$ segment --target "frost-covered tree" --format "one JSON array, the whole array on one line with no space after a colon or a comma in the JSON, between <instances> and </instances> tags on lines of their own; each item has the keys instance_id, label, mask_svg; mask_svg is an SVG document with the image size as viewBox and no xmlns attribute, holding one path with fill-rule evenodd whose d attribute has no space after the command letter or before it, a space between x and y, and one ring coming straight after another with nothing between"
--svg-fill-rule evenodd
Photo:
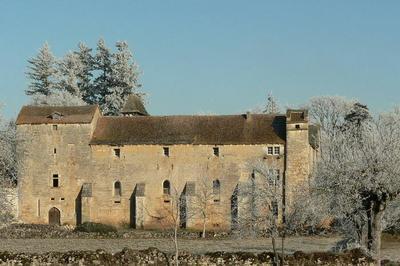
<instances>
[{"instance_id":1,"label":"frost-covered tree","mask_svg":"<svg viewBox=\"0 0 400 266\"><path fill-rule=\"evenodd\" d=\"M17 162L15 153L16 149L16 127L14 121L8 121L0 118L0 179L3 180L11 181L15 183L17 180L17 170L16 164Z\"/></svg>"},{"instance_id":2,"label":"frost-covered tree","mask_svg":"<svg viewBox=\"0 0 400 266\"><path fill-rule=\"evenodd\" d=\"M264 110L263 109L263 113L270 114L278 114L280 111L279 105L275 98L273 96L271 92L268 94L266 106Z\"/></svg>"},{"instance_id":3,"label":"frost-covered tree","mask_svg":"<svg viewBox=\"0 0 400 266\"><path fill-rule=\"evenodd\" d=\"M94 59L92 55L92 49L87 46L87 45L83 43L79 43L78 48L79 46L79 51L74 52L78 58L80 62L80 70L77 74L77 84L80 90L83 99L86 103L90 104L94 104L96 100L96 94L92 82L94 66Z\"/></svg>"},{"instance_id":4,"label":"frost-covered tree","mask_svg":"<svg viewBox=\"0 0 400 266\"><path fill-rule=\"evenodd\" d=\"M322 138L329 138L334 135L341 130L345 122L345 117L349 113L355 102L339 96L319 96L311 98L309 102L306 107L309 111L310 117L312 122L320 126L321 134Z\"/></svg>"},{"instance_id":5,"label":"frost-covered tree","mask_svg":"<svg viewBox=\"0 0 400 266\"><path fill-rule=\"evenodd\" d=\"M17 182L17 170L16 147L16 129L15 122L11 120L9 121L3 118L0 113L0 207L0 227L5 224L11 222L14 216L12 202L12 194L13 188L15 191L15 185Z\"/></svg>"},{"instance_id":6,"label":"frost-covered tree","mask_svg":"<svg viewBox=\"0 0 400 266\"><path fill-rule=\"evenodd\" d=\"M239 225L240 230L245 232L249 230L257 235L266 235L270 237L274 254L274 265L278 265L278 250L276 241L279 236L279 223L282 222L282 211L283 192L282 181L278 168L275 164L269 164L264 160L260 158L248 163L248 169L251 173L251 174L247 181L241 183L239 190L239 202L241 213L239 220L240 226Z\"/></svg>"},{"instance_id":7,"label":"frost-covered tree","mask_svg":"<svg viewBox=\"0 0 400 266\"><path fill-rule=\"evenodd\" d=\"M182 195L182 191L177 188L173 183L168 183L171 185L167 188L163 188L165 189L163 197L164 199L164 203L160 209L156 213L152 213L147 210L148 215L154 219L165 230L172 232L171 239L174 245L175 257L175 265L179 265L179 259L180 249L178 233L182 226L182 217L187 216L186 209L183 207L185 203L184 195Z\"/></svg>"},{"instance_id":8,"label":"frost-covered tree","mask_svg":"<svg viewBox=\"0 0 400 266\"><path fill-rule=\"evenodd\" d=\"M130 51L127 42L122 41L116 43L117 53L112 54L111 81L107 89L107 93L104 97L104 101L103 110L105 114L110 115L119 115L122 108L127 98L131 94L137 94L140 98L142 95L137 91L141 86L138 79L139 77L138 65L134 62L132 53Z\"/></svg>"},{"instance_id":9,"label":"frost-covered tree","mask_svg":"<svg viewBox=\"0 0 400 266\"><path fill-rule=\"evenodd\" d=\"M73 95L81 98L81 93L79 85L79 75L82 71L82 65L79 58L77 54L70 52L65 55L65 56L62 60L58 62L58 70L59 68L60 79L57 85L59 90L68 92Z\"/></svg>"},{"instance_id":10,"label":"frost-covered tree","mask_svg":"<svg viewBox=\"0 0 400 266\"><path fill-rule=\"evenodd\" d=\"M110 90L113 86L112 73L112 53L110 49L106 45L104 40L100 39L97 44L97 51L95 57L95 66L94 70L99 74L95 77L93 91L93 103L99 104L102 110L106 102L106 95L110 94Z\"/></svg>"},{"instance_id":11,"label":"frost-covered tree","mask_svg":"<svg viewBox=\"0 0 400 266\"><path fill-rule=\"evenodd\" d=\"M47 41L40 50L37 56L28 60L28 70L27 75L30 83L26 92L27 95L39 94L48 95L52 92L56 86L57 80L56 60L51 51Z\"/></svg>"},{"instance_id":12,"label":"frost-covered tree","mask_svg":"<svg viewBox=\"0 0 400 266\"><path fill-rule=\"evenodd\" d=\"M354 124L347 126L345 130L337 131L334 136L321 142L321 157L316 166L314 179L311 186L312 193L319 198L319 202L324 203L330 216L335 218L342 223L342 227L349 233L353 233L353 238L370 252L378 262L380 258L381 234L385 225L389 224L385 219L385 210L398 198L400 191L400 167L399 163L400 157L400 113L396 112L386 113L375 118L367 119L362 123L357 122L361 120L356 119Z\"/></svg>"},{"instance_id":13,"label":"frost-covered tree","mask_svg":"<svg viewBox=\"0 0 400 266\"><path fill-rule=\"evenodd\" d=\"M218 180L213 180L205 175L203 175L195 185L195 189L194 194L187 197L190 202L190 207L187 211L187 217L195 219L200 219L202 222L202 237L205 238L207 225L210 222L211 218L216 220L222 217L221 209L219 204L214 203L219 202L220 198L220 184Z\"/></svg>"},{"instance_id":14,"label":"frost-covered tree","mask_svg":"<svg viewBox=\"0 0 400 266\"><path fill-rule=\"evenodd\" d=\"M67 91L63 91L59 90L54 92L47 96L42 94L33 95L31 99L31 103L30 104L37 106L82 106L87 104L82 100L80 96L77 96L72 94Z\"/></svg>"}]
</instances>

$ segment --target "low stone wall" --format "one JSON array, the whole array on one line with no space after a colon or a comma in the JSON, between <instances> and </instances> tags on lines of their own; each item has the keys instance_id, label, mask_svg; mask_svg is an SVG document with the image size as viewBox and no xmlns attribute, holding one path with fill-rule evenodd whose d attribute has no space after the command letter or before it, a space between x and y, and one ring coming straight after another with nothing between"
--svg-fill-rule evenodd
<instances>
[{"instance_id":1,"label":"low stone wall","mask_svg":"<svg viewBox=\"0 0 400 266\"><path fill-rule=\"evenodd\" d=\"M175 261L174 256L166 254L154 248L149 248L148 250L136 251L129 249L124 249L120 252L113 254L108 253L103 250L91 251L73 251L65 253L23 254L14 254L6 252L0 253L0 265L17 265L21 264L25 265L29 264L40 265L161 265L173 265ZM271 265L273 260L273 253L267 253L256 254L250 253L229 253L217 252L203 255L194 255L186 253L180 255L179 259L180 265ZM306 254L301 252L297 252L285 258L285 265L373 265L373 261L366 257L358 250L353 250L343 254L323 253L318 253ZM384 262L383 265L388 264L388 262Z\"/></svg>"}]
</instances>

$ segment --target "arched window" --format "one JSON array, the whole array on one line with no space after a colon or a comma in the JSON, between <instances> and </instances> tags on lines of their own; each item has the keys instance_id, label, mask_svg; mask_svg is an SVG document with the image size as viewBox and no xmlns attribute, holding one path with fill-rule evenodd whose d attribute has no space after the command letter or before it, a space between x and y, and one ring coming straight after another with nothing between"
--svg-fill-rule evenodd
<instances>
[{"instance_id":1,"label":"arched window","mask_svg":"<svg viewBox=\"0 0 400 266\"><path fill-rule=\"evenodd\" d=\"M120 181L116 181L114 184L114 196L121 196L122 192L121 186L121 182Z\"/></svg>"},{"instance_id":2,"label":"arched window","mask_svg":"<svg viewBox=\"0 0 400 266\"><path fill-rule=\"evenodd\" d=\"M213 190L214 198L214 202L219 202L220 198L220 182L217 178L216 180L213 180Z\"/></svg>"},{"instance_id":3,"label":"arched window","mask_svg":"<svg viewBox=\"0 0 400 266\"><path fill-rule=\"evenodd\" d=\"M163 183L163 194L166 195L170 195L170 182L167 180L166 179Z\"/></svg>"},{"instance_id":4,"label":"arched window","mask_svg":"<svg viewBox=\"0 0 400 266\"><path fill-rule=\"evenodd\" d=\"M220 194L220 182L217 178L217 180L213 180L213 192L215 195Z\"/></svg>"}]
</instances>

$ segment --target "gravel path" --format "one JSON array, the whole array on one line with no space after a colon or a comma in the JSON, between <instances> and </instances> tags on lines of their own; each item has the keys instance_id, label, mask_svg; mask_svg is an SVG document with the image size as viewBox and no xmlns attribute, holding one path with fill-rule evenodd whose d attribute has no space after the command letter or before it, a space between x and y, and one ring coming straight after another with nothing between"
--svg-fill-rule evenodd
<instances>
[{"instance_id":1,"label":"gravel path","mask_svg":"<svg viewBox=\"0 0 400 266\"><path fill-rule=\"evenodd\" d=\"M0 251L38 253L42 253L50 251L56 251L63 252L73 250L91 250L102 249L114 253L126 247L138 250L145 249L149 247L156 247L162 251L169 252L173 252L173 245L170 239L0 239ZM199 254L209 252L222 251L237 252L235 251L255 252L257 253L272 249L270 240L266 239L240 239L218 240L201 240L203 239L194 240L182 239L180 242L181 249L192 253ZM291 253L297 250L306 252L321 251L327 251L341 238L337 237L294 237L286 239L286 252ZM382 249L382 257L400 262L400 242L392 241L384 241Z\"/></svg>"}]
</instances>

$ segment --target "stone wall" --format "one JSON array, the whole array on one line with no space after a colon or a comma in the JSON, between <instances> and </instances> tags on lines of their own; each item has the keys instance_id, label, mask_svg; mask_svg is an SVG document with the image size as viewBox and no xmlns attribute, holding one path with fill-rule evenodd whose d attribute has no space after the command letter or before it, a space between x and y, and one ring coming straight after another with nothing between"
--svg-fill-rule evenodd
<instances>
[{"instance_id":1,"label":"stone wall","mask_svg":"<svg viewBox=\"0 0 400 266\"><path fill-rule=\"evenodd\" d=\"M281 175L284 175L288 192L297 184L307 180L310 171L311 151L308 141L308 121L292 123L289 118L287 125L287 141L286 146L273 143L267 143L260 145L169 145L169 157L164 154L164 145L127 145L123 146L89 145L99 114L97 112L91 124L58 124L56 129L53 124L27 125L18 125L17 132L19 141L17 149L18 157L21 162L19 174L19 218L26 223L49 223L49 210L54 207L60 211L61 215L60 223L75 224L88 221L140 228L163 228L168 227L166 216L175 198L186 198L186 217L182 217L188 227L201 229L202 225L201 217L190 212L193 200L185 197L185 186L193 183L197 194L203 188L202 183L209 184L204 187L213 191L213 180L220 180L220 194L217 198L210 198L207 210L208 215L207 228L213 230L225 230L231 228L231 223L236 213L232 213L232 195L240 182L248 180L251 174L250 163L257 158L264 158L266 163L280 170ZM279 146L281 155L264 155L267 146ZM167 179L171 185L171 195L164 195L163 183ZM59 179L59 187L53 187L52 180L55 173ZM219 147L219 156L214 155L214 147ZM117 181L120 185L119 193L114 187Z\"/></svg>"}]
</instances>

